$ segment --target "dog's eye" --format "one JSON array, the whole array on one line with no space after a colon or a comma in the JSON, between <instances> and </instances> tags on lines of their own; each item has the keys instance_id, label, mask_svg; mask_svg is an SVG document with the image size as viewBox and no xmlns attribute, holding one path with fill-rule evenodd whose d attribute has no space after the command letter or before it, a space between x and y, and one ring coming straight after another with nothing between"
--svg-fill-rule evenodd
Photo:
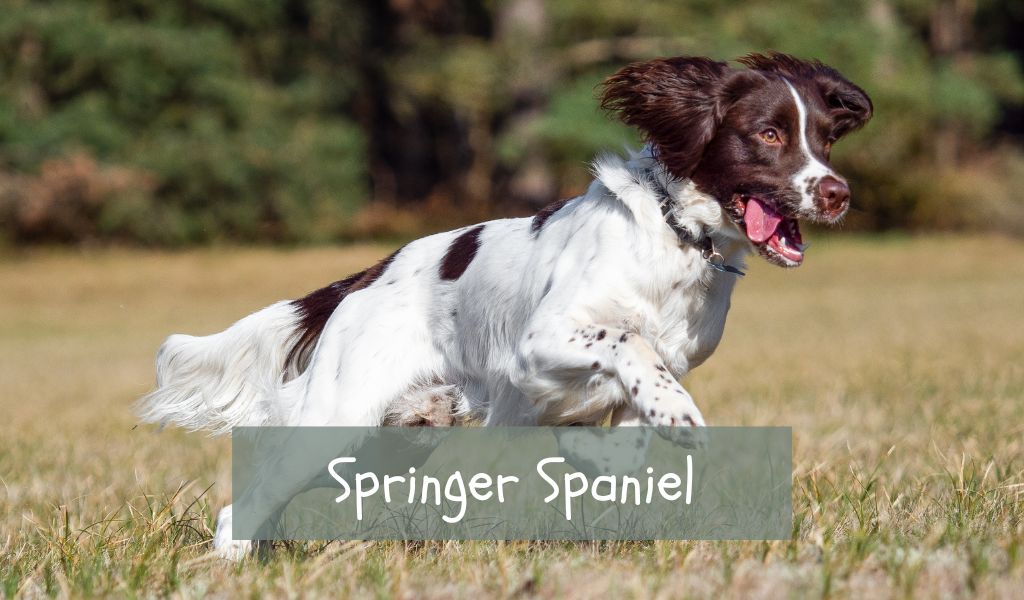
<instances>
[{"instance_id":1,"label":"dog's eye","mask_svg":"<svg viewBox=\"0 0 1024 600\"><path fill-rule=\"evenodd\" d=\"M759 133L759 137L767 144L777 144L781 143L781 139L779 134L774 128L769 128L764 130Z\"/></svg>"}]
</instances>

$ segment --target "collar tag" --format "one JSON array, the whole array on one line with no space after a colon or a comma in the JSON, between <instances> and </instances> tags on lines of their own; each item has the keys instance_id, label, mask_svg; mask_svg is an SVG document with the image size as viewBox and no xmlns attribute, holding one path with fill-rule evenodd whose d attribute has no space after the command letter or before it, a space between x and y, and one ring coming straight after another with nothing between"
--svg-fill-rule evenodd
<instances>
[{"instance_id":1,"label":"collar tag","mask_svg":"<svg viewBox=\"0 0 1024 600\"><path fill-rule=\"evenodd\" d=\"M680 241L680 247L687 244L700 250L702 256L712 268L721 272L731 273L740 277L746 276L744 272L733 266L724 263L724 258L715 248L711 237L705 230L699 237L695 237L691 232L677 223L672 212L672 199L669 193L653 176L651 180L660 197L659 203L662 214L667 224L677 236Z\"/></svg>"},{"instance_id":2,"label":"collar tag","mask_svg":"<svg viewBox=\"0 0 1024 600\"><path fill-rule=\"evenodd\" d=\"M745 276L745 273L736 267L724 263L724 257L716 251L713 244L708 237L709 242L708 247L702 250L702 256L708 263L711 267L721 272L731 273L741 277Z\"/></svg>"}]
</instances>

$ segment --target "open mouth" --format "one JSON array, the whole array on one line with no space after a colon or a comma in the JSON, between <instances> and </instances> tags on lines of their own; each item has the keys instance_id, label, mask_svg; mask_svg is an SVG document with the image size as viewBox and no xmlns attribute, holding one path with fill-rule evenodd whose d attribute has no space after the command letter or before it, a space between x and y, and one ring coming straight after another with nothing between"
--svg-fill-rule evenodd
<instances>
[{"instance_id":1,"label":"open mouth","mask_svg":"<svg viewBox=\"0 0 1024 600\"><path fill-rule=\"evenodd\" d=\"M740 224L749 239L769 261L784 266L798 266L803 260L805 247L803 243L797 219L784 216L768 202L753 196L739 196L734 199L734 210L741 218Z\"/></svg>"}]
</instances>

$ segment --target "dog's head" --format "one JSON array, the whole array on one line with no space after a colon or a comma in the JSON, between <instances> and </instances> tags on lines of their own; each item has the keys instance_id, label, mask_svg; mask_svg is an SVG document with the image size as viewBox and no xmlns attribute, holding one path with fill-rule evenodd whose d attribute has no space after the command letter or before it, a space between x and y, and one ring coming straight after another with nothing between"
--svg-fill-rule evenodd
<instances>
[{"instance_id":1,"label":"dog's head","mask_svg":"<svg viewBox=\"0 0 1024 600\"><path fill-rule=\"evenodd\" d=\"M865 124L874 109L866 93L827 65L776 53L767 55L751 54L739 60L747 69L733 69L726 63L704 58L682 57L660 59L629 65L605 81L602 106L617 113L624 122L639 129L653 147L657 157L675 177L691 179L699 189L717 199L739 229L768 261L781 266L798 266L803 260L803 248L798 219L831 224L842 218L849 207L850 191L845 179L833 170L829 162L831 146L841 137Z\"/></svg>"}]
</instances>

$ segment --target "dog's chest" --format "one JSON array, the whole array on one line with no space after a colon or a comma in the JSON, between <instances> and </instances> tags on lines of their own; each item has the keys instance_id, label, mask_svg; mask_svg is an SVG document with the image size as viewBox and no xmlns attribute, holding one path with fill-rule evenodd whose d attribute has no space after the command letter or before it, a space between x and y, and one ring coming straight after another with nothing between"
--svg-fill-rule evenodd
<instances>
[{"instance_id":1,"label":"dog's chest","mask_svg":"<svg viewBox=\"0 0 1024 600\"><path fill-rule=\"evenodd\" d=\"M706 270L697 266L698 270L685 279L670 286L650 307L643 316L640 333L646 337L674 375L681 376L704 362L716 349L722 337L736 276L732 274Z\"/></svg>"}]
</instances>

